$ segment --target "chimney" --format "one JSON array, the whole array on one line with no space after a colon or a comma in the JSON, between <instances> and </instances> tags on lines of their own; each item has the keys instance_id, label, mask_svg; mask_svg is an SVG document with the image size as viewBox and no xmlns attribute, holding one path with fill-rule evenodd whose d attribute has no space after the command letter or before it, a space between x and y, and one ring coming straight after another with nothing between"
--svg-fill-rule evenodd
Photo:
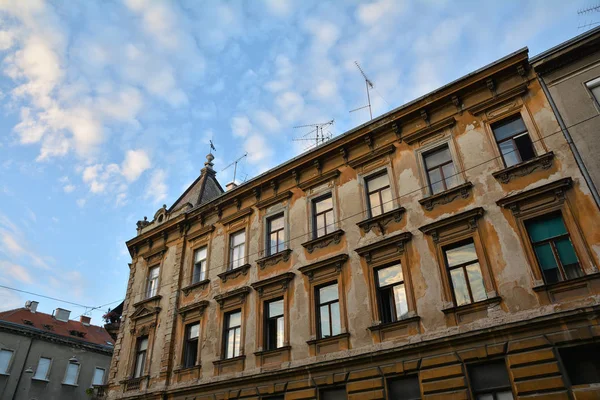
<instances>
[{"instance_id":1,"label":"chimney","mask_svg":"<svg viewBox=\"0 0 600 400\"><path fill-rule=\"evenodd\" d=\"M35 301L33 301L28 300L25 304L25 309L29 310L32 313L36 313L39 302Z\"/></svg>"},{"instance_id":2,"label":"chimney","mask_svg":"<svg viewBox=\"0 0 600 400\"><path fill-rule=\"evenodd\" d=\"M91 317L82 315L80 317L80 322L85 326L90 326L91 322Z\"/></svg>"},{"instance_id":3,"label":"chimney","mask_svg":"<svg viewBox=\"0 0 600 400\"><path fill-rule=\"evenodd\" d=\"M238 186L235 182L231 182L227 184L226 185L226 191L229 191L236 188Z\"/></svg>"},{"instance_id":4,"label":"chimney","mask_svg":"<svg viewBox=\"0 0 600 400\"><path fill-rule=\"evenodd\" d=\"M57 308L54 313L54 316L56 320L64 322L68 322L69 320L70 315L70 311L65 309L59 308Z\"/></svg>"}]
</instances>

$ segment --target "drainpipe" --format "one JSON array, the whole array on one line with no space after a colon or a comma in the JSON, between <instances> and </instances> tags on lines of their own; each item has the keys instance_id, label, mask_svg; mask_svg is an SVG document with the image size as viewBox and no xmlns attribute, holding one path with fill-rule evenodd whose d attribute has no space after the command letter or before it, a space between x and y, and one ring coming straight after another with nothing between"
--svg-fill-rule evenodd
<instances>
[{"instance_id":1,"label":"drainpipe","mask_svg":"<svg viewBox=\"0 0 600 400\"><path fill-rule=\"evenodd\" d=\"M555 115L566 140L574 156L576 162L589 188L597 206L600 210L600 196L597 189L594 184L575 144L572 139L572 138L552 97L548 89L542 76L538 74L538 79L544 92Z\"/></svg>"}]
</instances>

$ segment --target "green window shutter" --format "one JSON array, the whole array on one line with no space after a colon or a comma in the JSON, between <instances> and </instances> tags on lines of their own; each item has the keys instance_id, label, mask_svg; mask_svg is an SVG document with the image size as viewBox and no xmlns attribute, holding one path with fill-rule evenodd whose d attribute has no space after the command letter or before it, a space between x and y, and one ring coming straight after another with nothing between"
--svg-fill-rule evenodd
<instances>
[{"instance_id":1,"label":"green window shutter","mask_svg":"<svg viewBox=\"0 0 600 400\"><path fill-rule=\"evenodd\" d=\"M552 237L562 235L567 233L567 231L561 216L559 215L553 215L544 218L526 222L526 227L531 239L534 243L542 241Z\"/></svg>"},{"instance_id":2,"label":"green window shutter","mask_svg":"<svg viewBox=\"0 0 600 400\"><path fill-rule=\"evenodd\" d=\"M574 264L578 263L578 259L575 252L572 244L569 238L563 238L555 242L555 245L558 251L561 262L563 265L567 265Z\"/></svg>"},{"instance_id":3,"label":"green window shutter","mask_svg":"<svg viewBox=\"0 0 600 400\"><path fill-rule=\"evenodd\" d=\"M535 246L535 252L539 262L540 266L543 270L549 270L558 268L554 255L551 248L550 244L547 243L545 244Z\"/></svg>"}]
</instances>

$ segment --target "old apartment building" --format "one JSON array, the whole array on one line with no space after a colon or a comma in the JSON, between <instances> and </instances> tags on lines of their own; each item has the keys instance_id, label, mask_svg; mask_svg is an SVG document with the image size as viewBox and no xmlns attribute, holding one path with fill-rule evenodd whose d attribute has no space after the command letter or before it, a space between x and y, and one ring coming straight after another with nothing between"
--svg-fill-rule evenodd
<instances>
[{"instance_id":1,"label":"old apartment building","mask_svg":"<svg viewBox=\"0 0 600 400\"><path fill-rule=\"evenodd\" d=\"M138 222L138 235L127 243L132 257L126 300L109 376L108 398L171 399L507 399L517 398L588 399L600 397L600 296L600 215L557 120L523 49L335 138L235 188L224 192L216 179L210 153L198 179L170 208L162 207L152 219Z\"/></svg>"}]
</instances>

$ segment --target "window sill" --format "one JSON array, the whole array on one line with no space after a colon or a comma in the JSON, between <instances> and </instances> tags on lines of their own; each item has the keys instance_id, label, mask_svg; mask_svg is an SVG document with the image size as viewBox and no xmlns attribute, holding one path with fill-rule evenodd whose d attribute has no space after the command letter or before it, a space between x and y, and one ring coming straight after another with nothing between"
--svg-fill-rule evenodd
<instances>
[{"instance_id":1,"label":"window sill","mask_svg":"<svg viewBox=\"0 0 600 400\"><path fill-rule=\"evenodd\" d=\"M10 376L10 374L8 373L0 373L0 376Z\"/></svg>"},{"instance_id":2,"label":"window sill","mask_svg":"<svg viewBox=\"0 0 600 400\"><path fill-rule=\"evenodd\" d=\"M493 177L502 184L507 184L513 179L528 175L539 169L546 170L552 167L553 159L555 154L551 151L545 154L515 165L508 167L496 172L492 173Z\"/></svg>"},{"instance_id":3,"label":"window sill","mask_svg":"<svg viewBox=\"0 0 600 400\"><path fill-rule=\"evenodd\" d=\"M481 301L460 306L456 306L447 308L442 310L445 314L466 314L483 310L487 309L489 305L493 304L497 304L501 302L502 298L499 296L495 296Z\"/></svg>"},{"instance_id":4,"label":"window sill","mask_svg":"<svg viewBox=\"0 0 600 400\"><path fill-rule=\"evenodd\" d=\"M311 254L315 249L319 248L323 248L328 246L332 243L339 244L343 235L344 235L344 231L340 229L301 244Z\"/></svg>"},{"instance_id":5,"label":"window sill","mask_svg":"<svg viewBox=\"0 0 600 400\"><path fill-rule=\"evenodd\" d=\"M276 369L280 367L282 363L290 361L291 346L287 345L279 348L267 350L259 351L255 352L254 354L259 362L261 368L272 369Z\"/></svg>"},{"instance_id":6,"label":"window sill","mask_svg":"<svg viewBox=\"0 0 600 400\"><path fill-rule=\"evenodd\" d=\"M186 297L192 291L196 289L203 290L207 287L210 282L210 279L204 279L204 280L191 284L181 289Z\"/></svg>"},{"instance_id":7,"label":"window sill","mask_svg":"<svg viewBox=\"0 0 600 400\"><path fill-rule=\"evenodd\" d=\"M233 270L226 271L220 274L218 274L218 277L223 281L221 282L225 282L229 279L234 279L242 275L246 276L251 266L250 264L245 264Z\"/></svg>"},{"instance_id":8,"label":"window sill","mask_svg":"<svg viewBox=\"0 0 600 400\"><path fill-rule=\"evenodd\" d=\"M309 341L305 342L310 345L321 345L325 343L338 341L338 340L347 338L351 337L349 333L342 333L337 335L323 338L309 340Z\"/></svg>"},{"instance_id":9,"label":"window sill","mask_svg":"<svg viewBox=\"0 0 600 400\"><path fill-rule=\"evenodd\" d=\"M584 297L596 292L598 290L590 285L598 286L598 283L592 283L600 278L600 271L577 278L550 284L545 284L533 287L534 291L539 294L546 294L551 302L556 302L567 301L578 298Z\"/></svg>"},{"instance_id":10,"label":"window sill","mask_svg":"<svg viewBox=\"0 0 600 400\"><path fill-rule=\"evenodd\" d=\"M281 262L287 262L290 258L292 251L291 249L286 249L277 253L261 258L256 261L259 266L261 270L269 266L276 265Z\"/></svg>"},{"instance_id":11,"label":"window sill","mask_svg":"<svg viewBox=\"0 0 600 400\"><path fill-rule=\"evenodd\" d=\"M239 373L243 371L245 366L245 362L246 356L242 354L241 356L225 359L217 360L213 361L215 371L215 375L218 375L234 373Z\"/></svg>"},{"instance_id":12,"label":"window sill","mask_svg":"<svg viewBox=\"0 0 600 400\"><path fill-rule=\"evenodd\" d=\"M134 309L135 308L141 305L155 301L157 301L161 299L163 297L160 295L156 295L142 300L138 302L133 304Z\"/></svg>"},{"instance_id":13,"label":"window sill","mask_svg":"<svg viewBox=\"0 0 600 400\"><path fill-rule=\"evenodd\" d=\"M456 199L460 197L464 199L468 198L470 194L473 185L470 181L459 185L445 191L429 196L419 200L419 202L427 211L431 211L437 205L444 205L450 203Z\"/></svg>"},{"instance_id":14,"label":"window sill","mask_svg":"<svg viewBox=\"0 0 600 400\"><path fill-rule=\"evenodd\" d=\"M77 384L71 384L63 382L61 384L65 386L76 387L80 386Z\"/></svg>"},{"instance_id":15,"label":"window sill","mask_svg":"<svg viewBox=\"0 0 600 400\"><path fill-rule=\"evenodd\" d=\"M49 379L44 379L32 377L31 379L32 381L45 382L45 383L50 382Z\"/></svg>"},{"instance_id":16,"label":"window sill","mask_svg":"<svg viewBox=\"0 0 600 400\"><path fill-rule=\"evenodd\" d=\"M265 350L254 352L255 357L256 356L262 356L274 354L283 352L291 350L291 346L288 345L286 346L281 347L274 349Z\"/></svg>"},{"instance_id":17,"label":"window sill","mask_svg":"<svg viewBox=\"0 0 600 400\"><path fill-rule=\"evenodd\" d=\"M411 323L420 321L420 316L414 316L408 317L393 322L387 323L383 323L376 325L374 325L367 328L371 331L378 331L396 328L399 327L403 327L403 326Z\"/></svg>"},{"instance_id":18,"label":"window sill","mask_svg":"<svg viewBox=\"0 0 600 400\"><path fill-rule=\"evenodd\" d=\"M369 232L373 227L378 227L381 233L385 235L385 228L389 223L393 221L397 223L400 222L405 211L406 211L404 207L400 207L395 209L379 215L374 217L369 218L357 223L357 225L362 229L365 234Z\"/></svg>"},{"instance_id":19,"label":"window sill","mask_svg":"<svg viewBox=\"0 0 600 400\"><path fill-rule=\"evenodd\" d=\"M180 366L174 369L173 372L177 374L180 374L190 372L201 369L201 364L200 364L189 367L186 367Z\"/></svg>"}]
</instances>

